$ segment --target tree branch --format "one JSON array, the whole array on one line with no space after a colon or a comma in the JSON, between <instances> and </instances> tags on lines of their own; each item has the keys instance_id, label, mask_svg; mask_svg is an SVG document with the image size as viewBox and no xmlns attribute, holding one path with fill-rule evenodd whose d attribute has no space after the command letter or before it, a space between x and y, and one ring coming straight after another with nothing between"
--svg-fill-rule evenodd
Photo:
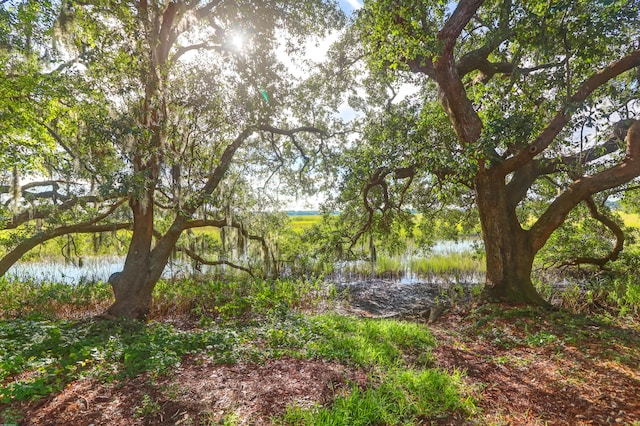
<instances>
[{"instance_id":1,"label":"tree branch","mask_svg":"<svg viewBox=\"0 0 640 426\"><path fill-rule=\"evenodd\" d=\"M196 10L196 16L200 19L204 18L207 15L214 9L223 1L221 0L215 0L217 1L212 1L208 3L202 7Z\"/></svg>"},{"instance_id":2,"label":"tree branch","mask_svg":"<svg viewBox=\"0 0 640 426\"><path fill-rule=\"evenodd\" d=\"M623 231L617 223L607 216L599 212L597 206L592 197L589 197L583 201L587 204L591 217L600 222L612 231L616 239L616 242L611 250L606 256L598 258L594 257L577 257L568 261L563 262L561 266L574 266L582 264L590 264L598 266L600 269L604 269L605 265L609 262L617 260L624 247L625 235Z\"/></svg>"},{"instance_id":3,"label":"tree branch","mask_svg":"<svg viewBox=\"0 0 640 426\"><path fill-rule=\"evenodd\" d=\"M437 39L441 42L441 56L451 56L456 42L461 32L476 12L479 7L484 3L484 0L460 0L457 5L456 8L451 16L444 25L437 35Z\"/></svg>"},{"instance_id":4,"label":"tree branch","mask_svg":"<svg viewBox=\"0 0 640 426\"><path fill-rule=\"evenodd\" d=\"M578 179L553 201L532 227L530 231L533 236L533 247L536 252L542 247L553 231L561 225L570 211L578 204L594 194L623 184L640 175L640 121L635 121L628 130L626 139L627 151L625 159L619 163L594 175Z\"/></svg>"},{"instance_id":5,"label":"tree branch","mask_svg":"<svg viewBox=\"0 0 640 426\"><path fill-rule=\"evenodd\" d=\"M605 84L612 79L623 73L640 65L640 50L635 50L623 58L611 64L602 70L594 74L583 83L569 99L569 104L565 105L554 117L538 137L530 144L528 148L519 152L519 153L494 167L495 172L504 176L518 169L546 149L569 121L572 115L572 109L581 104L598 88Z\"/></svg>"},{"instance_id":6,"label":"tree branch","mask_svg":"<svg viewBox=\"0 0 640 426\"><path fill-rule=\"evenodd\" d=\"M173 62L177 61L181 56L190 51L197 50L213 50L224 51L223 46L215 45L211 45L207 42L203 42L187 46L182 46L177 48L171 59L172 63Z\"/></svg>"},{"instance_id":7,"label":"tree branch","mask_svg":"<svg viewBox=\"0 0 640 426\"><path fill-rule=\"evenodd\" d=\"M585 165L617 151L620 150L620 142L624 137L632 123L627 120L622 120L614 125L611 137L601 144L592 147L579 153L558 158L547 159L547 158L536 161L531 161L515 171L512 179L507 185L507 191L509 195L509 203L513 208L525 197L528 190L533 184L538 177L559 172L564 168L565 169L581 165Z\"/></svg>"},{"instance_id":8,"label":"tree branch","mask_svg":"<svg viewBox=\"0 0 640 426\"><path fill-rule=\"evenodd\" d=\"M132 223L120 223L96 225L96 223L104 219L113 213L117 208L123 204L126 200L120 200L114 204L104 213L84 222L72 225L63 226L42 232L36 234L20 243L0 260L0 276L3 276L11 266L30 250L42 243L51 239L64 235L75 233L89 233L104 232L125 229L131 229Z\"/></svg>"},{"instance_id":9,"label":"tree branch","mask_svg":"<svg viewBox=\"0 0 640 426\"><path fill-rule=\"evenodd\" d=\"M4 225L1 229L5 230L14 229L23 224L32 220L39 219L43 219L52 215L51 208L41 208L43 209L31 210L26 211L12 217L12 220ZM111 198L104 198L93 196L85 196L83 197L74 197L58 205L52 206L57 211L66 211L79 204L104 201L119 198L115 196ZM126 197L119 202L121 203L126 201Z\"/></svg>"},{"instance_id":10,"label":"tree branch","mask_svg":"<svg viewBox=\"0 0 640 426\"><path fill-rule=\"evenodd\" d=\"M238 265L226 260L219 260L213 261L205 259L193 251L185 247L176 247L176 250L183 252L191 258L197 262L204 265L215 266L226 265L231 267L242 271L248 273L251 277L255 277L252 271L248 268Z\"/></svg>"}]
</instances>

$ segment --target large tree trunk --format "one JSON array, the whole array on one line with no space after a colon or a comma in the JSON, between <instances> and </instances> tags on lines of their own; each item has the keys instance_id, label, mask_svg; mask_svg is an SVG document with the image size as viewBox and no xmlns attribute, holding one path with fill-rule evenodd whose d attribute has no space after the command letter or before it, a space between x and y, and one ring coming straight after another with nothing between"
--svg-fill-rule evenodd
<instances>
[{"instance_id":1,"label":"large tree trunk","mask_svg":"<svg viewBox=\"0 0 640 426\"><path fill-rule=\"evenodd\" d=\"M476 195L486 253L486 282L485 293L490 299L518 303L541 305L548 304L537 292L532 283L531 276L533 262L536 253L530 233L522 229L515 212L515 207L509 204L504 178L488 173L479 173L475 180Z\"/></svg>"},{"instance_id":2,"label":"large tree trunk","mask_svg":"<svg viewBox=\"0 0 640 426\"><path fill-rule=\"evenodd\" d=\"M142 200L132 198L130 205L134 215L133 231L130 245L122 272L114 274L109 278L115 297L115 301L107 311L107 315L115 317L121 317L145 320L151 309L152 293L158 279L153 280L151 276L151 248L153 236L154 215L153 200L153 190L147 190Z\"/></svg>"}]
</instances>

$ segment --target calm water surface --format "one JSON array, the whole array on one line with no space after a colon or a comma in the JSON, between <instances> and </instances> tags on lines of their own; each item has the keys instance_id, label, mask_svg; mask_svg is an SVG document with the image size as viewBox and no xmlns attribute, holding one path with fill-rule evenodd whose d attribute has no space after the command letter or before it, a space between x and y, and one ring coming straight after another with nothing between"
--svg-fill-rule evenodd
<instances>
[{"instance_id":1,"label":"calm water surface","mask_svg":"<svg viewBox=\"0 0 640 426\"><path fill-rule=\"evenodd\" d=\"M124 256L104 256L100 257L91 257L83 259L82 265L78 265L76 258L75 262L53 261L40 261L18 262L7 272L7 276L12 276L20 280L29 280L74 283L82 281L106 281L111 274L122 270L125 258ZM427 252L436 255L473 251L479 240L460 240L458 241L439 241ZM193 269L190 262L180 261L172 261L167 266L163 274L164 278L177 278L192 273ZM412 273L407 266L400 280L404 283L410 283L424 280L424 277L419 277ZM412 256L428 256L428 254L410 252L400 257L401 264L409 265ZM339 263L336 270L340 271L342 267ZM469 277L470 280L475 281L477 277ZM203 271L210 269L203 265Z\"/></svg>"}]
</instances>

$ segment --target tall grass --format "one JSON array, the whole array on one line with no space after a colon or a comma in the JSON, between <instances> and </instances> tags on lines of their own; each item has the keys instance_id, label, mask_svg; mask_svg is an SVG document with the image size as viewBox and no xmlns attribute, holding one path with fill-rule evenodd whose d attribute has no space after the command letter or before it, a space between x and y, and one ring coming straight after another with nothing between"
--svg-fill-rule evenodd
<instances>
[{"instance_id":1,"label":"tall grass","mask_svg":"<svg viewBox=\"0 0 640 426\"><path fill-rule=\"evenodd\" d=\"M420 276L425 276L442 275L447 276L461 274L467 274L484 273L487 269L483 258L471 252L453 252L446 254L438 254L427 257L413 257L407 258L396 256L387 256L383 255L379 256L375 262L363 261L347 263L342 266L339 272L349 274L358 274L366 276L372 273L379 276L385 276L389 275L398 276L405 274L414 274Z\"/></svg>"},{"instance_id":2,"label":"tall grass","mask_svg":"<svg viewBox=\"0 0 640 426\"><path fill-rule=\"evenodd\" d=\"M319 215L298 215L294 216L289 216L289 224L292 230L298 233L300 233L309 228L321 222L323 216Z\"/></svg>"},{"instance_id":3,"label":"tall grass","mask_svg":"<svg viewBox=\"0 0 640 426\"><path fill-rule=\"evenodd\" d=\"M487 270L484 260L473 253L467 252L451 253L443 255L435 255L424 258L413 258L410 263L410 267L413 272L419 274L449 274L457 272L468 273L479 272L483 273Z\"/></svg>"},{"instance_id":4,"label":"tall grass","mask_svg":"<svg viewBox=\"0 0 640 426\"><path fill-rule=\"evenodd\" d=\"M313 309L324 303L330 302L332 289L319 280L283 279L277 280L245 279L202 276L176 280L161 280L154 289L151 319L162 319L173 316L189 317L193 319L235 319L251 316L263 316L276 311ZM20 281L2 276L0 280L0 318L12 318L27 317L33 314L50 317L71 318L94 316L104 312L113 301L112 289L106 282L81 280L75 285L45 281L27 280Z\"/></svg>"}]
</instances>

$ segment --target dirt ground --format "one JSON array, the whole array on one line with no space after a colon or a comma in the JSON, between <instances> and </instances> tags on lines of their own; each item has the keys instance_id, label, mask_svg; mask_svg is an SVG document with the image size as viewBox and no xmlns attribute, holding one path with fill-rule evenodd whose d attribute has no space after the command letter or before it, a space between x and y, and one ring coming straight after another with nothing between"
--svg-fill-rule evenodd
<instances>
[{"instance_id":1,"label":"dirt ground","mask_svg":"<svg viewBox=\"0 0 640 426\"><path fill-rule=\"evenodd\" d=\"M62 392L49 398L21 407L25 417L20 425L72 425L76 426L101 425L123 426L142 425L209 425L222 424L227 420L234 420L239 424L264 425L271 424L270 418L275 415L282 414L288 405L309 406L328 403L333 399L334 394L344 388L347 382L365 384L367 376L357 371L352 371L337 363L290 359L272 360L262 365L252 364L217 365L210 362L205 358L192 358L186 359L172 376L153 380L146 376L141 376L123 383L107 385L88 381L77 381L72 383Z\"/></svg>"},{"instance_id":2,"label":"dirt ground","mask_svg":"<svg viewBox=\"0 0 640 426\"><path fill-rule=\"evenodd\" d=\"M622 362L616 362L603 354L609 349L615 355L615 347L600 341L594 341L579 349L571 345L562 344L510 347L478 337L476 333L465 335L464 329L467 322L462 313L444 315L431 329L440 344L434 349L438 365L450 370L460 369L466 372L466 381L477 389L479 405L483 412L482 424L532 425L540 424L557 425L577 425L640 424L640 337L634 357ZM524 338L522 332L504 320L491 324L492 329L510 333L513 339Z\"/></svg>"},{"instance_id":3,"label":"dirt ground","mask_svg":"<svg viewBox=\"0 0 640 426\"><path fill-rule=\"evenodd\" d=\"M436 366L450 371L463 370L471 395L477 400L478 412L471 420L452 417L440 424L548 425L606 425L611 424L640 425L640 331L636 328L603 330L625 336L622 340L603 338L598 323L587 324L574 344L561 322L550 322L543 318L499 318L489 315L472 315L473 308L468 306L447 309L436 323L428 325L439 343L434 350ZM268 361L262 364L217 365L203 356L185 358L178 369L169 377L153 378L143 375L123 383L100 384L89 380L73 382L58 394L42 400L12 406L22 414L22 425L166 425L223 424L227 419L245 425L269 425L272 417L282 414L288 405L310 406L330 404L335 395L354 383L365 387L368 378L364 372L333 362L287 358ZM402 318L427 324L428 315L414 314ZM361 303L353 312L368 316L376 316L363 311ZM531 336L540 336L540 342L531 341ZM589 339L589 333L601 337Z\"/></svg>"}]
</instances>

